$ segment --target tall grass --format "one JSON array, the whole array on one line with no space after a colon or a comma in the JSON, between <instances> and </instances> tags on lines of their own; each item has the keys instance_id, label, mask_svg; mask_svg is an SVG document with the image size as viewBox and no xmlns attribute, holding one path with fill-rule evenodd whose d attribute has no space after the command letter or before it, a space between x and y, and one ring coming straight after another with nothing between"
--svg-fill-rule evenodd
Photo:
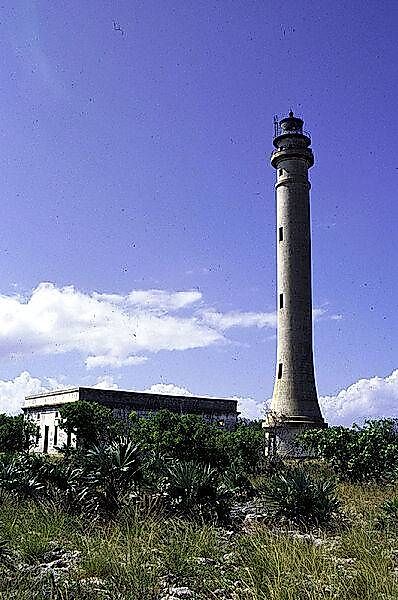
<instances>
[{"instance_id":1,"label":"tall grass","mask_svg":"<svg viewBox=\"0 0 398 600\"><path fill-rule=\"evenodd\" d=\"M131 512L118 522L103 526L73 517L51 506L39 506L30 502L15 504L5 501L0 508L0 554L0 599L9 600L159 600L170 585L187 586L194 591L196 600L215 600L223 597L229 600L376 600L392 600L398 598L398 580L394 572L397 567L398 534L376 530L373 515L383 500L391 496L391 490L375 487L367 490L359 486L340 487L343 508L358 508L339 530L329 533L313 531L312 537L258 525L246 532L233 533L211 525L188 522L180 519L165 519L158 513ZM79 559L59 578L38 568L49 550L57 546L80 552Z\"/></svg>"}]
</instances>

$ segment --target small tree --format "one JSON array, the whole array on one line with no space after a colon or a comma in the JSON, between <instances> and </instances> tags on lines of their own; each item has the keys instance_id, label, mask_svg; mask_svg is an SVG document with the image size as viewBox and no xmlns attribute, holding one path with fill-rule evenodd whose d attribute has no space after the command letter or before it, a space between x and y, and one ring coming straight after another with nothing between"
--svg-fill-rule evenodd
<instances>
[{"instance_id":1,"label":"small tree","mask_svg":"<svg viewBox=\"0 0 398 600\"><path fill-rule=\"evenodd\" d=\"M133 413L130 417L130 437L148 454L152 454L155 460L165 457L190 461L197 461L211 464L213 466L220 465L222 449L218 441L222 433L217 426L206 423L201 416L189 414L185 415L176 414L166 410L161 410L144 418L139 418Z\"/></svg>"},{"instance_id":2,"label":"small tree","mask_svg":"<svg viewBox=\"0 0 398 600\"><path fill-rule=\"evenodd\" d=\"M322 459L330 465L339 478L351 481L364 481L388 479L396 476L398 456L398 419L367 420L362 427L355 424L350 428L340 427L332 427L328 429L315 430L308 430L300 435L300 443L308 448L314 456Z\"/></svg>"},{"instance_id":3,"label":"small tree","mask_svg":"<svg viewBox=\"0 0 398 600\"><path fill-rule=\"evenodd\" d=\"M28 420L24 420L24 415L11 416L4 414L0 414L0 452L18 452L29 448L31 437L36 434L36 426Z\"/></svg>"},{"instance_id":4,"label":"small tree","mask_svg":"<svg viewBox=\"0 0 398 600\"><path fill-rule=\"evenodd\" d=\"M60 408L60 427L69 434L73 433L76 437L78 446L87 448L111 440L121 432L122 424L120 420L116 419L110 409L94 402L83 401L72 402L64 405Z\"/></svg>"},{"instance_id":5,"label":"small tree","mask_svg":"<svg viewBox=\"0 0 398 600\"><path fill-rule=\"evenodd\" d=\"M236 430L231 432L224 432L220 439L224 456L229 465L234 464L247 473L255 473L260 471L264 461L264 435L262 427L262 420L251 421L242 419L238 423Z\"/></svg>"}]
</instances>

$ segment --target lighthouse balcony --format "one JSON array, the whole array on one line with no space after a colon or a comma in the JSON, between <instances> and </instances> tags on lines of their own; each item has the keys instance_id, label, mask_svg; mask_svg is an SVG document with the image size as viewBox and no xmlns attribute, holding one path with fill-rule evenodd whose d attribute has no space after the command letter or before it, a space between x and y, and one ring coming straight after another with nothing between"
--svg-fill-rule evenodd
<instances>
[{"instance_id":1,"label":"lighthouse balcony","mask_svg":"<svg viewBox=\"0 0 398 600\"><path fill-rule=\"evenodd\" d=\"M312 150L308 147L296 145L292 145L282 145L277 148L271 153L270 157L270 161L273 167L276 168L281 160L296 158L303 159L307 161L309 168L314 164L314 158Z\"/></svg>"}]
</instances>

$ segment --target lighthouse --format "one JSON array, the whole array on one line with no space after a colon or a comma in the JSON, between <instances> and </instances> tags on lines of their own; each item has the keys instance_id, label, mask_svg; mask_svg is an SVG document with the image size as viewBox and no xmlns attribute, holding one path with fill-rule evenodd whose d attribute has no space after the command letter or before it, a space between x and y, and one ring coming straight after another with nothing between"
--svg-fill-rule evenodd
<instances>
[{"instance_id":1,"label":"lighthouse","mask_svg":"<svg viewBox=\"0 0 398 600\"><path fill-rule=\"evenodd\" d=\"M277 357L274 389L270 412L264 425L267 432L268 452L284 455L300 455L300 450L295 441L296 435L307 428L326 427L319 406L315 378L313 355L311 259L310 196L311 185L307 174L314 163L310 134L303 130L303 120L290 112L288 117L274 121L274 149L271 155L271 165L276 169L276 221L277 269Z\"/></svg>"}]
</instances>

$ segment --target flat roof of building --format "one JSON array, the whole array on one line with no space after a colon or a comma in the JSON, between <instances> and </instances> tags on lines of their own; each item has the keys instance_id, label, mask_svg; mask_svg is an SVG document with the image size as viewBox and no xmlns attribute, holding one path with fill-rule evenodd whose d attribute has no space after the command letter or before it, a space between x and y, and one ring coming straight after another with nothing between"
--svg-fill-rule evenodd
<instances>
[{"instance_id":1,"label":"flat roof of building","mask_svg":"<svg viewBox=\"0 0 398 600\"><path fill-rule=\"evenodd\" d=\"M143 407L150 410L158 410L162 408L174 408L179 406L181 409L189 403L193 412L199 412L201 405L204 410L217 412L222 411L237 412L237 400L230 398L222 398L167 394L114 389L105 389L79 386L72 388L50 391L38 394L26 396L23 409L35 409L68 403L79 399L98 402L104 405L135 408L139 409Z\"/></svg>"},{"instance_id":2,"label":"flat roof of building","mask_svg":"<svg viewBox=\"0 0 398 600\"><path fill-rule=\"evenodd\" d=\"M133 390L111 389L93 387L83 386L79 386L77 387L67 388L30 395L25 396L25 400L31 399L44 398L50 396L58 395L75 392L82 390L90 390L101 392L108 392L112 394L130 394L151 397L158 396L162 396L174 398L183 398L200 400L227 401L236 402L236 400L232 398L225 398L206 396L187 395L179 394L172 394L160 392L148 392Z\"/></svg>"}]
</instances>

